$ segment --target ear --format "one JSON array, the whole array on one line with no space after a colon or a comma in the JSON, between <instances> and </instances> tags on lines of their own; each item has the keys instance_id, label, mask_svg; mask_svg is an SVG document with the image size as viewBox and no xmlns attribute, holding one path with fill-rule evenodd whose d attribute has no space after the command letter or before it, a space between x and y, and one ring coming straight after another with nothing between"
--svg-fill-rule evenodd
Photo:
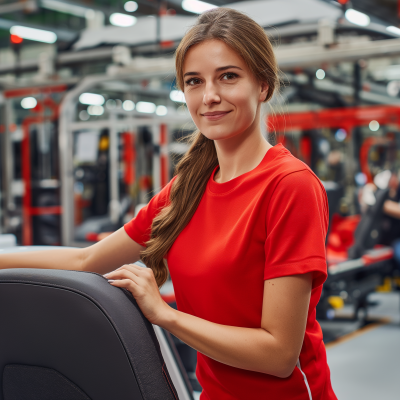
<instances>
[{"instance_id":1,"label":"ear","mask_svg":"<svg viewBox=\"0 0 400 400\"><path fill-rule=\"evenodd\" d=\"M260 90L261 88L259 99L260 102L264 102L266 99L268 94L269 86L267 83L268 82L261 82Z\"/></svg>"}]
</instances>

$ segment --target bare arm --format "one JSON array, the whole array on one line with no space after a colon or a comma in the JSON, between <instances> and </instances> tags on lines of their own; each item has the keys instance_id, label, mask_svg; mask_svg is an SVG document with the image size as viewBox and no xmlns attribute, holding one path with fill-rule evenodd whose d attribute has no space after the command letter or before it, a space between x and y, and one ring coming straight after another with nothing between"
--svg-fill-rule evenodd
<instances>
[{"instance_id":1,"label":"bare arm","mask_svg":"<svg viewBox=\"0 0 400 400\"><path fill-rule=\"evenodd\" d=\"M383 209L384 213L395 218L400 219L400 204L394 201L390 200L386 200L384 203Z\"/></svg>"},{"instance_id":2,"label":"bare arm","mask_svg":"<svg viewBox=\"0 0 400 400\"><path fill-rule=\"evenodd\" d=\"M123 227L105 239L89 247L81 249L72 249L59 247L59 249L33 252L4 254L0 254L0 269L15 268L26 268L57 269L87 271L96 272L103 274L119 267L124 264L137 261L140 257L140 251L144 248L129 238Z\"/></svg>"},{"instance_id":3,"label":"bare arm","mask_svg":"<svg viewBox=\"0 0 400 400\"><path fill-rule=\"evenodd\" d=\"M166 329L193 348L213 359L225 364L238 368L270 374L282 378L288 377L292 373L298 359L303 343L311 291L312 281L311 273L273 279L265 281L262 318L260 328L248 328L228 326L213 323L197 317L177 311L168 306L161 298L151 270L144 269L136 266L125 266L107 275L114 286L124 287L131 291L145 315L151 322Z\"/></svg>"}]
</instances>

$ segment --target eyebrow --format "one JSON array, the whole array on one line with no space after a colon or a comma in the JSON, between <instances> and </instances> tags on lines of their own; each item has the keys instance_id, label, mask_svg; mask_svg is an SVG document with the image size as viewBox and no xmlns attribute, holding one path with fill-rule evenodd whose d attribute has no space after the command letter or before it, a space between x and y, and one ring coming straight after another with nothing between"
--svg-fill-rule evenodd
<instances>
[{"instance_id":1,"label":"eyebrow","mask_svg":"<svg viewBox=\"0 0 400 400\"><path fill-rule=\"evenodd\" d=\"M220 67L216 69L216 72L219 72L224 71L228 69L236 69L243 70L240 67L232 65L230 65L226 66ZM184 74L184 77L189 76L201 75L200 74L199 72L188 72Z\"/></svg>"}]
</instances>

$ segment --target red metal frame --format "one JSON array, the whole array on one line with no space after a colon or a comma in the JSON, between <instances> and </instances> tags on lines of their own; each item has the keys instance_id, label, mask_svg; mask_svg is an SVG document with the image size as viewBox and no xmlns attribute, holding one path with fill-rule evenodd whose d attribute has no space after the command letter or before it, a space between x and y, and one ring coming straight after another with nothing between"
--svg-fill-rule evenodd
<instances>
[{"instance_id":1,"label":"red metal frame","mask_svg":"<svg viewBox=\"0 0 400 400\"><path fill-rule=\"evenodd\" d=\"M281 132L293 130L308 130L318 128L342 128L346 130L350 133L352 129L357 126L364 126L368 125L370 121L374 120L378 121L380 125L391 124L395 124L400 125L400 106L384 106L374 106L337 108L277 115L272 115L267 117L267 125L270 132L276 131Z\"/></svg>"},{"instance_id":2,"label":"red metal frame","mask_svg":"<svg viewBox=\"0 0 400 400\"><path fill-rule=\"evenodd\" d=\"M309 130L317 128L343 128L350 135L354 127L361 126L366 126L373 120L378 121L380 125L391 124L400 126L400 106L369 106L329 109L277 115L269 116L267 120L267 125L270 131L278 131L278 141L284 143L281 139L285 137L279 133L292 130ZM367 182L372 182L372 175L368 167L368 154L371 147L376 144L383 144L387 143L391 140L387 138L372 137L365 140L360 150L360 163L362 171L367 177ZM311 149L309 144L304 136L300 143L300 151L304 159L303 161L310 165L310 161Z\"/></svg>"},{"instance_id":3,"label":"red metal frame","mask_svg":"<svg viewBox=\"0 0 400 400\"><path fill-rule=\"evenodd\" d=\"M168 184L169 180L169 172L168 167L169 169L167 151L164 151L166 146L167 146L168 139L167 134L168 136L167 125L165 124L161 124L160 127L160 162L161 184L161 188L162 188Z\"/></svg>"},{"instance_id":4,"label":"red metal frame","mask_svg":"<svg viewBox=\"0 0 400 400\"><path fill-rule=\"evenodd\" d=\"M37 105L32 111L42 115L31 115L25 118L22 123L23 138L21 144L21 158L22 178L24 185L24 193L22 205L23 226L22 231L22 241L23 245L33 245L32 216L51 214L62 214L62 206L42 207L32 207L31 165L30 150L30 129L31 125L56 120L58 117L59 106L49 97L45 97L42 101L38 101ZM67 85L59 85L40 88L35 87L19 89L8 90L4 92L4 97L8 99L27 96L29 95L48 94L59 92L63 92L67 90ZM51 114L47 116L43 115L46 108L51 110Z\"/></svg>"}]
</instances>

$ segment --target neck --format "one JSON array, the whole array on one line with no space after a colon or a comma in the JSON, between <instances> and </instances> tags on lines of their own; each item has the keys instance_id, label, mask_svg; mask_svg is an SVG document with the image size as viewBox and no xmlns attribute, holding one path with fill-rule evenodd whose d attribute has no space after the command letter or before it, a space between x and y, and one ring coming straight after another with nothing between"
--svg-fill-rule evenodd
<instances>
[{"instance_id":1,"label":"neck","mask_svg":"<svg viewBox=\"0 0 400 400\"><path fill-rule=\"evenodd\" d=\"M218 158L219 165L219 169L214 178L217 183L224 183L252 170L258 166L264 157L267 151L272 147L263 136L261 132L259 123L255 128L237 135L232 138L214 141Z\"/></svg>"}]
</instances>

